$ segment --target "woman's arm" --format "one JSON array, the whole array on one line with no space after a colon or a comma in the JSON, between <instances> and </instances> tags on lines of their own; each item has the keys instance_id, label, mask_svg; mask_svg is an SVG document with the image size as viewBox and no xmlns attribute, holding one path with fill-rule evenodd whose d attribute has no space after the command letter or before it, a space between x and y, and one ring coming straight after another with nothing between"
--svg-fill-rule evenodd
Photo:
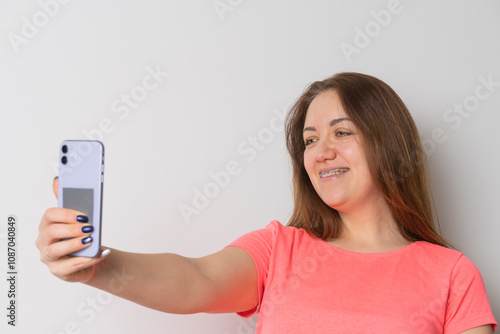
<instances>
[{"instance_id":1,"label":"woman's arm","mask_svg":"<svg viewBox=\"0 0 500 334\"><path fill-rule=\"evenodd\" d=\"M242 249L235 247L228 247L216 253L200 258L189 258L173 254L137 254L114 250L107 256L95 258L75 257L67 255L90 245L81 242L91 234L82 231L82 227L91 225L78 222L77 216L82 214L74 210L59 208L51 208L46 211L42 218L36 243L39 250L41 259L49 268L52 274L66 281L73 282L81 282L151 308L170 313L187 313L206 312L211 313L245 311L256 306L258 302L257 269L250 255ZM53 186L57 198L57 179Z\"/></svg>"},{"instance_id":2,"label":"woman's arm","mask_svg":"<svg viewBox=\"0 0 500 334\"><path fill-rule=\"evenodd\" d=\"M463 334L491 334L493 333L492 326L490 325L484 325L486 326L482 326L471 329L464 332L461 333Z\"/></svg>"},{"instance_id":3,"label":"woman's arm","mask_svg":"<svg viewBox=\"0 0 500 334\"><path fill-rule=\"evenodd\" d=\"M95 276L87 284L150 308L165 312L183 314L202 312L215 313L244 311L254 307L258 304L257 283L257 270L251 257L242 249L235 247L228 247L214 254L201 258L188 258L173 254L136 254L112 250L108 258L97 265Z\"/></svg>"}]
</instances>

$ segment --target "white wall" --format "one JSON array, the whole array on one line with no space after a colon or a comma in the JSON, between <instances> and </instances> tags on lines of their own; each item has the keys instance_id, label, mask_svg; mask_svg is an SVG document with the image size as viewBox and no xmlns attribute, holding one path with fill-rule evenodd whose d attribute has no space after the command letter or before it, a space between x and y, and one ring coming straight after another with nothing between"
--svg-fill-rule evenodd
<instances>
[{"instance_id":1,"label":"white wall","mask_svg":"<svg viewBox=\"0 0 500 334\"><path fill-rule=\"evenodd\" d=\"M166 315L78 284L69 284L54 278L40 261L35 244L40 217L46 208L57 205L50 186L56 170L59 143L65 139L98 138L98 128L106 148L106 166L103 243L111 247L138 252L174 252L189 256L201 256L220 249L241 234L262 227L275 218L286 223L292 207L289 164L279 115L286 111L307 84L340 71L358 71L377 76L392 86L409 106L428 148L434 193L444 234L472 259L482 272L495 314L500 321L500 255L499 236L500 160L497 147L500 139L500 87L499 2L491 0L467 1L388 1L245 1L241 0L171 1L84 1L3 1L0 5L1 112L0 259L6 274L6 245L7 215L18 215L18 327L7 326L4 306L1 317L1 332L14 333L247 333L255 320L243 320L234 315ZM238 164L240 172L197 214L184 219L179 210L180 205L193 205L194 191L212 182L209 172L220 172L231 162ZM150 71L159 71L158 84L148 80L150 91L139 88ZM133 93L140 101L132 108L120 101L123 95ZM0 305L6 305L7 282L0 279ZM464 103L470 110L460 114L451 108ZM252 137L258 137L260 151L251 145ZM369 41L363 38L358 29L370 31ZM484 79L496 82L488 88L483 85ZM380 11L392 9L390 18ZM95 310L88 304L95 298Z\"/></svg>"}]
</instances>

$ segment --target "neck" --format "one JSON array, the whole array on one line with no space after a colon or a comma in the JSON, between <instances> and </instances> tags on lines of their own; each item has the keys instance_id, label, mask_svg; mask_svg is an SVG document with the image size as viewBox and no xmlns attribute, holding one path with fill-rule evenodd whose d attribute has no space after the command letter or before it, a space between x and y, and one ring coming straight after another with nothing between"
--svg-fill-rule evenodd
<instances>
[{"instance_id":1,"label":"neck","mask_svg":"<svg viewBox=\"0 0 500 334\"><path fill-rule=\"evenodd\" d=\"M344 249L357 252L366 253L386 252L398 249L411 243L403 238L391 213L388 206L381 197L380 200L370 204L363 205L363 208L345 212L339 212L342 222L341 231L339 237L331 241L331 244Z\"/></svg>"}]
</instances>

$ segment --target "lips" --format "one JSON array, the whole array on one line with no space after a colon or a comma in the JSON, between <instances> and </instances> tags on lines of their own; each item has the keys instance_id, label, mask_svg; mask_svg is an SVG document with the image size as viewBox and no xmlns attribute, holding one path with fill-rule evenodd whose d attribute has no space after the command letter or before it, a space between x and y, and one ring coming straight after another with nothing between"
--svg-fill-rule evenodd
<instances>
[{"instance_id":1,"label":"lips","mask_svg":"<svg viewBox=\"0 0 500 334\"><path fill-rule=\"evenodd\" d=\"M349 171L349 168L335 168L337 169L333 169L326 171L324 171L320 172L320 177L323 178L335 175L339 175Z\"/></svg>"}]
</instances>

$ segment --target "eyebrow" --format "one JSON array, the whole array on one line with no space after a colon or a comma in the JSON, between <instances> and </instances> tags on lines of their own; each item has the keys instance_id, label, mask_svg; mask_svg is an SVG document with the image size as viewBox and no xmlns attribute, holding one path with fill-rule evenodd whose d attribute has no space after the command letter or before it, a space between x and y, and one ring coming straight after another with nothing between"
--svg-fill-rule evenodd
<instances>
[{"instance_id":1,"label":"eyebrow","mask_svg":"<svg viewBox=\"0 0 500 334\"><path fill-rule=\"evenodd\" d=\"M331 127L335 125L340 122L345 121L353 121L349 118L339 118L332 120L329 124L330 128ZM316 131L316 128L314 127L307 127L305 128L304 128L303 132L310 131Z\"/></svg>"}]
</instances>

